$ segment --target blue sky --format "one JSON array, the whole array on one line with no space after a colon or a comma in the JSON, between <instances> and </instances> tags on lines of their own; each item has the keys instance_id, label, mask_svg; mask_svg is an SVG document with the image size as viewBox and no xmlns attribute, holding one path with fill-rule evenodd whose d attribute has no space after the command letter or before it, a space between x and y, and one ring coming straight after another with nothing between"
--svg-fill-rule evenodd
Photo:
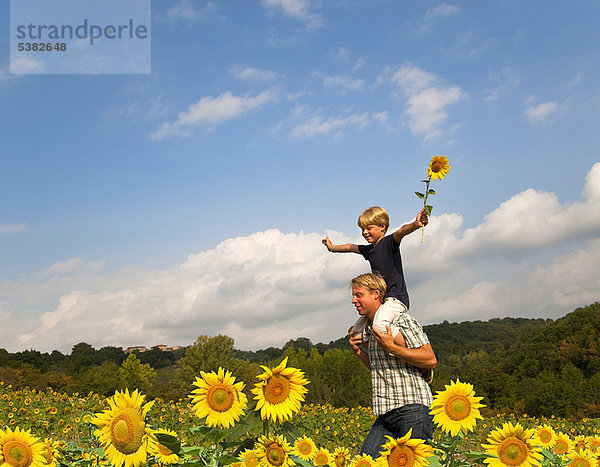
<instances>
[{"instance_id":1,"label":"blue sky","mask_svg":"<svg viewBox=\"0 0 600 467\"><path fill-rule=\"evenodd\" d=\"M342 336L355 319L347 282L369 267L358 255L329 255L319 240L327 233L335 243L362 241L355 220L364 208L377 204L389 210L392 228L413 220L421 205L415 194L432 154L448 155L452 169L446 180L435 183L434 211L422 245L418 233L404 239L402 249L413 315L424 324L511 316L559 318L577 307L600 300L597 283L600 272L600 115L599 4L590 1L474 2L261 0L232 2L179 0L152 0L152 74L9 74L8 33L1 36L0 80L2 151L0 178L0 342L9 352L31 348L67 351L81 340L94 345L190 345L199 334L227 333L244 350L283 345L288 339L302 336L325 342ZM3 2L0 30L9 30L9 3Z\"/></svg>"}]
</instances>

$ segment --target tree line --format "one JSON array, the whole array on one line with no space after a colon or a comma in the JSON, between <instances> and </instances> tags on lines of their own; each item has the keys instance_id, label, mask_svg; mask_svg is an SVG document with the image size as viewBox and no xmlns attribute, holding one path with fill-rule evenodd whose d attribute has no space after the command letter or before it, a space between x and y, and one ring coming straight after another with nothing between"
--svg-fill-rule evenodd
<instances>
[{"instance_id":1,"label":"tree line","mask_svg":"<svg viewBox=\"0 0 600 467\"><path fill-rule=\"evenodd\" d=\"M167 352L156 348L149 351L126 354L118 347L104 347L97 350L87 343L76 344L68 356L59 352L43 353L33 350L12 353L0 348L0 380L17 388L26 386L42 390L49 387L59 392L113 394L115 390L136 387L152 398L174 399L185 398L192 388L191 384L201 371L216 371L220 366L230 371L249 388L253 386L256 375L262 372L261 365L273 366L288 358L288 365L302 369L310 382L307 402L349 407L370 405L370 374L350 350L345 336L332 342L314 344L305 337L290 340L281 348L273 347L256 351L236 350L232 337L219 336L200 336L190 347ZM488 412L500 411L521 414L573 417L600 417L600 323L600 303L580 308L557 320L543 319L508 318L456 323L445 322L425 327L439 361L432 387L435 392L456 379L473 384L477 395L483 396Z\"/></svg>"}]
</instances>

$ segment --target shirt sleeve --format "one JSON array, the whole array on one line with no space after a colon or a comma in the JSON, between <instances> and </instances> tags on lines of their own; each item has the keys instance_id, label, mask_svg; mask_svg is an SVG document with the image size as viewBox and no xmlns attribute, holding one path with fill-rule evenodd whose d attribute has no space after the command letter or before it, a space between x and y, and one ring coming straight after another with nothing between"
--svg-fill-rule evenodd
<instances>
[{"instance_id":1,"label":"shirt sleeve","mask_svg":"<svg viewBox=\"0 0 600 467\"><path fill-rule=\"evenodd\" d=\"M372 245L358 245L358 247L360 254L365 258L363 259L368 260L368 254L370 250L372 247Z\"/></svg>"},{"instance_id":2,"label":"shirt sleeve","mask_svg":"<svg viewBox=\"0 0 600 467\"><path fill-rule=\"evenodd\" d=\"M419 323L411 316L407 313L402 313L394 324L396 324L402 333L405 339L406 345L409 348L418 348L430 343L428 337Z\"/></svg>"}]
</instances>

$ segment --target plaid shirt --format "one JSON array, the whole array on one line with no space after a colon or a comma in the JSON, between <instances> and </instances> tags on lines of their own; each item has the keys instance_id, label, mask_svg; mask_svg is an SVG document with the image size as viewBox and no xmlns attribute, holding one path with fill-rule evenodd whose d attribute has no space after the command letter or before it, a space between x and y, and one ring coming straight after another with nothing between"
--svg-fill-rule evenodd
<instances>
[{"instance_id":1,"label":"plaid shirt","mask_svg":"<svg viewBox=\"0 0 600 467\"><path fill-rule=\"evenodd\" d=\"M374 415L381 415L391 410L409 404L422 404L430 407L432 401L432 393L430 387L423 377L419 369L388 353L379 346L377 339L373 336L369 326L368 331L368 349L372 375L372 406ZM429 343L429 339L418 322L407 313L401 313L391 325L398 326L405 339L407 348L418 348Z\"/></svg>"}]
</instances>

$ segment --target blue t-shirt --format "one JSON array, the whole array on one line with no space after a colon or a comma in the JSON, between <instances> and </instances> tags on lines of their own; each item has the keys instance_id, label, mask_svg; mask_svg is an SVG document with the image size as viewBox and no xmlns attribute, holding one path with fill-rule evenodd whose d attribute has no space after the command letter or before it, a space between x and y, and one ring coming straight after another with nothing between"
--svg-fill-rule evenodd
<instances>
[{"instance_id":1,"label":"blue t-shirt","mask_svg":"<svg viewBox=\"0 0 600 467\"><path fill-rule=\"evenodd\" d=\"M400 244L395 242L392 235L388 235L383 238L375 245L371 244L367 245L358 245L359 251L363 256L371 265L372 272L377 272L383 276L387 286L385 296L397 298L409 308L409 298L403 272L402 262L400 254Z\"/></svg>"}]
</instances>

